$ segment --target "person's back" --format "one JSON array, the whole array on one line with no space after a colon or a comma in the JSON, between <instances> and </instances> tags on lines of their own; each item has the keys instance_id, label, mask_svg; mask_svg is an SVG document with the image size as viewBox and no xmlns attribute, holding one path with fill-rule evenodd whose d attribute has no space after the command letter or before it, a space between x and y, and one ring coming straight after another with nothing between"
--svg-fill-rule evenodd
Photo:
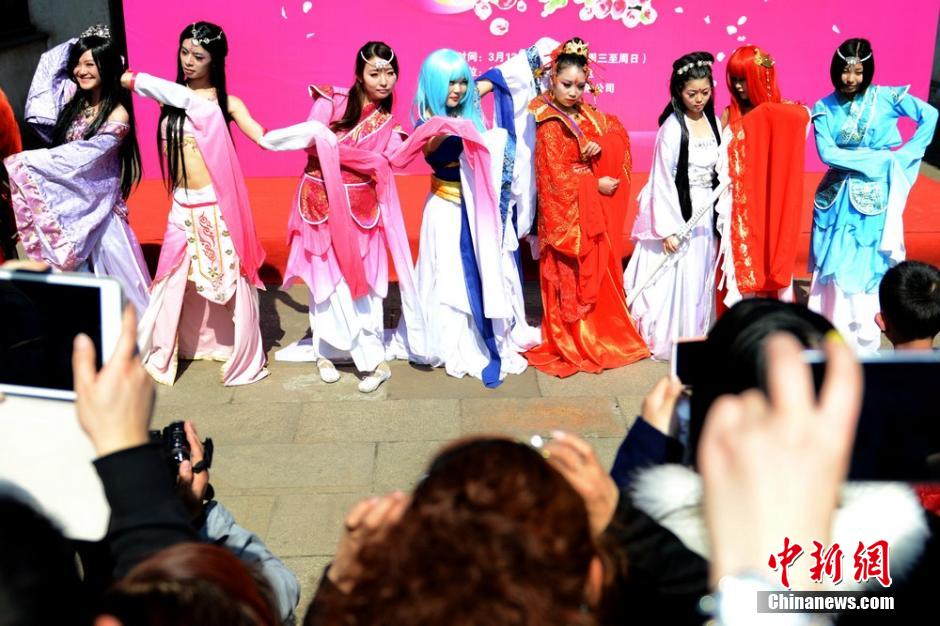
<instances>
[{"instance_id":1,"label":"person's back","mask_svg":"<svg viewBox=\"0 0 940 626\"><path fill-rule=\"evenodd\" d=\"M917 261L905 261L887 270L879 287L880 311L876 317L876 322L896 350L931 350L935 338L940 331L940 269L929 264Z\"/></svg>"}]
</instances>

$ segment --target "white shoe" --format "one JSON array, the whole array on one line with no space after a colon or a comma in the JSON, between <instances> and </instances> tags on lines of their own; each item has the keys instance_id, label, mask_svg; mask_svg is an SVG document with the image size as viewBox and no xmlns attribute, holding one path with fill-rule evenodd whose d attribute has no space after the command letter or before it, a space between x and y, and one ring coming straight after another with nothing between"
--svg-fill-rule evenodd
<instances>
[{"instance_id":1,"label":"white shoe","mask_svg":"<svg viewBox=\"0 0 940 626\"><path fill-rule=\"evenodd\" d=\"M391 377L391 373L386 363L382 363L371 373L361 381L358 386L358 390L363 393L370 393L375 391L383 383Z\"/></svg>"},{"instance_id":2,"label":"white shoe","mask_svg":"<svg viewBox=\"0 0 940 626\"><path fill-rule=\"evenodd\" d=\"M324 358L317 359L317 365L320 378L323 382L328 384L337 382L340 378L340 374L333 363L329 360Z\"/></svg>"}]
</instances>

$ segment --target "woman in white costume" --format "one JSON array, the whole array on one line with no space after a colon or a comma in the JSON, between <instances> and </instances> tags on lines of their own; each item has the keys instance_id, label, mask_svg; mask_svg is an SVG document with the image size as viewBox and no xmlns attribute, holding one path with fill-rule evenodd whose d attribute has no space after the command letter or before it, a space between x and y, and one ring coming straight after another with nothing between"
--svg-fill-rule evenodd
<instances>
[{"instance_id":1,"label":"woman in white costume","mask_svg":"<svg viewBox=\"0 0 940 626\"><path fill-rule=\"evenodd\" d=\"M712 55L706 52L694 52L674 61L670 85L670 102L660 117L650 177L639 197L639 211L631 234L636 246L624 274L624 286L631 312L654 358L668 361L674 343L678 338L704 336L711 324L714 305L714 272L716 249L711 198L720 178L725 179L727 167L726 150L721 149L721 128L715 116L713 100Z\"/></svg>"},{"instance_id":2,"label":"woman in white costume","mask_svg":"<svg viewBox=\"0 0 940 626\"><path fill-rule=\"evenodd\" d=\"M506 132L498 128L485 133L476 85L464 58L456 51L444 49L433 52L423 63L414 104L416 131L392 160L393 166L402 166L421 150L434 171L431 191L424 209L417 266L417 291L424 322L420 337L401 324L389 342L389 356L443 368L454 377L470 375L481 379L488 388L498 386L506 374L523 372L527 366L511 336L514 316L510 293L505 284L504 230L499 209L499 196L495 181L502 177L502 161L506 148Z\"/></svg>"}]
</instances>

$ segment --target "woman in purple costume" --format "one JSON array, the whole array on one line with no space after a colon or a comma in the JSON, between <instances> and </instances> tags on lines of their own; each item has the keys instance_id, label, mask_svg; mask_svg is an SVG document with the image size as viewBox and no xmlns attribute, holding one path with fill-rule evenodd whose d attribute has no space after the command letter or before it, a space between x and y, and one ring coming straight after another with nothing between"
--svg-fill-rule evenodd
<instances>
[{"instance_id":1,"label":"woman in purple costume","mask_svg":"<svg viewBox=\"0 0 940 626\"><path fill-rule=\"evenodd\" d=\"M150 277L138 241L128 223L125 200L140 177L140 162L129 93L119 86L125 63L105 26L94 26L80 36L43 53L31 86L25 110L26 120L52 147L22 152L5 159L11 185L11 199L20 237L27 255L64 271L89 271L120 280L128 299L140 314L147 308Z\"/></svg>"}]
</instances>

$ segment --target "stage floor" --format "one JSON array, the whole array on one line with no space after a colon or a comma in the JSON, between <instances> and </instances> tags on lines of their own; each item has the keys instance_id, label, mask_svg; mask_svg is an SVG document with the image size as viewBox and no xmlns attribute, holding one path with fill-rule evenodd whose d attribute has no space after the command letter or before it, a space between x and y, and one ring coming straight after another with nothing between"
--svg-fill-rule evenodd
<instances>
[{"instance_id":1,"label":"stage floor","mask_svg":"<svg viewBox=\"0 0 940 626\"><path fill-rule=\"evenodd\" d=\"M286 225L293 195L296 191L297 178L292 177L248 179L248 184L257 231L267 255L261 278L268 284L280 284L287 257ZM905 235L909 258L940 265L940 184L937 168L925 165L911 193L905 213ZM150 266L154 271L165 228L170 199L160 180L145 180L134 192L129 201L131 223L142 244ZM416 259L422 210L429 186L428 177L423 175L407 175L396 177L412 250ZM806 277L813 195L822 173L806 173L804 185L804 207L795 276ZM648 177L648 173L634 173L631 192L635 199ZM636 211L636 203L634 198L624 226L627 242ZM626 253L632 252L632 244Z\"/></svg>"}]
</instances>

